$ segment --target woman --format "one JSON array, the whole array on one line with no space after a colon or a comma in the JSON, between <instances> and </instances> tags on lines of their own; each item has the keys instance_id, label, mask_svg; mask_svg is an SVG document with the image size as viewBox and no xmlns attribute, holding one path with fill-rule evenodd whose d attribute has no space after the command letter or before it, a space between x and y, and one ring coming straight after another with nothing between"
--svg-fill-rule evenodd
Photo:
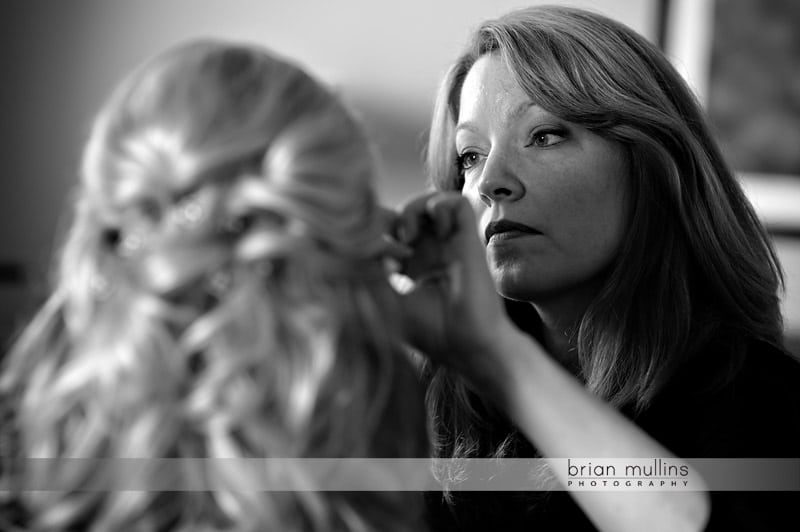
<instances>
[{"instance_id":1,"label":"woman","mask_svg":"<svg viewBox=\"0 0 800 532\"><path fill-rule=\"evenodd\" d=\"M397 234L417 251L404 270L418 284L407 300L414 344L432 357L428 398L435 421L436 452L440 457L792 457L800 450L800 368L783 350L778 291L783 279L770 240L721 156L702 113L686 84L655 47L625 26L594 13L569 8L541 6L514 12L483 24L447 74L438 97L430 135L428 166L437 191L410 203L399 217ZM537 494L449 494L431 497L430 508L435 529L495 530L700 530L709 515L703 492L639 492L631 494L607 491ZM713 494L709 530L771 530L792 508L781 497ZM495 288L505 301L510 319L493 293ZM618 415L601 415L612 406Z\"/></svg>"},{"instance_id":2,"label":"woman","mask_svg":"<svg viewBox=\"0 0 800 532\"><path fill-rule=\"evenodd\" d=\"M385 216L375 201L373 152L361 128L337 98L297 67L255 47L211 41L179 45L147 63L120 86L98 117L86 148L74 219L62 252L53 293L12 349L0 379L4 411L1 492L18 515L2 512L3 530L299 530L419 530L418 496L412 493L314 491L320 479L298 462L279 462L279 471L248 458L424 457L428 452L422 395L418 377L400 349L396 295L387 282Z\"/></svg>"}]
</instances>

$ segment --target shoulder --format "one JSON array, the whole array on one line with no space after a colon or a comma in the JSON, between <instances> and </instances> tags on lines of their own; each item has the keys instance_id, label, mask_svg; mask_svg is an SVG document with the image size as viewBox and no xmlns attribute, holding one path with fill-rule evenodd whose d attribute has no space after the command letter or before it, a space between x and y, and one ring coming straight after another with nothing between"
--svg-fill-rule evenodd
<instances>
[{"instance_id":1,"label":"shoulder","mask_svg":"<svg viewBox=\"0 0 800 532\"><path fill-rule=\"evenodd\" d=\"M712 345L678 370L664 388L663 395L687 394L700 401L712 401L716 398L763 405L774 403L792 405L796 405L800 398L800 360L783 349L765 342L753 340L740 345L722 344Z\"/></svg>"},{"instance_id":2,"label":"shoulder","mask_svg":"<svg viewBox=\"0 0 800 532\"><path fill-rule=\"evenodd\" d=\"M737 418L747 423L751 431L764 434L755 449L761 449L760 456L775 456L792 457L800 454L800 361L786 352L771 346L762 344L754 344L748 350L743 364L729 385L731 389L727 396L738 413Z\"/></svg>"},{"instance_id":3,"label":"shoulder","mask_svg":"<svg viewBox=\"0 0 800 532\"><path fill-rule=\"evenodd\" d=\"M762 342L752 342L746 349L740 366L731 377L729 382L722 388L724 396L728 397L747 410L758 408L761 414L769 418L769 414L782 412L800 414L800 360L783 350ZM794 422L800 422L800 416Z\"/></svg>"},{"instance_id":4,"label":"shoulder","mask_svg":"<svg viewBox=\"0 0 800 532\"><path fill-rule=\"evenodd\" d=\"M676 454L687 457L795 457L800 449L800 361L778 348L762 342L751 342L732 353L720 348L711 348L677 372L654 399L650 406L636 418L637 423Z\"/></svg>"},{"instance_id":5,"label":"shoulder","mask_svg":"<svg viewBox=\"0 0 800 532\"><path fill-rule=\"evenodd\" d=\"M747 383L752 386L764 388L766 392L772 390L781 390L788 388L800 395L798 387L800 383L800 359L784 350L762 342L752 342L748 347L744 359L743 367L737 376L738 380Z\"/></svg>"}]
</instances>

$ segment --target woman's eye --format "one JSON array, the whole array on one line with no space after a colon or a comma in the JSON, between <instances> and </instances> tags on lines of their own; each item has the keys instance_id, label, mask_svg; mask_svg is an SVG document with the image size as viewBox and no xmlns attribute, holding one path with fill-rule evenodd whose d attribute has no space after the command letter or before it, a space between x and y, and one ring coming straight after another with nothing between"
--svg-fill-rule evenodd
<instances>
[{"instance_id":1,"label":"woman's eye","mask_svg":"<svg viewBox=\"0 0 800 532\"><path fill-rule=\"evenodd\" d=\"M479 163L481 157L478 153L474 152L466 152L458 156L457 161L457 165L460 172L463 172L473 167Z\"/></svg>"},{"instance_id":2,"label":"woman's eye","mask_svg":"<svg viewBox=\"0 0 800 532\"><path fill-rule=\"evenodd\" d=\"M566 132L559 130L542 130L534 133L531 138L530 146L541 147L548 147L557 144L566 140Z\"/></svg>"}]
</instances>

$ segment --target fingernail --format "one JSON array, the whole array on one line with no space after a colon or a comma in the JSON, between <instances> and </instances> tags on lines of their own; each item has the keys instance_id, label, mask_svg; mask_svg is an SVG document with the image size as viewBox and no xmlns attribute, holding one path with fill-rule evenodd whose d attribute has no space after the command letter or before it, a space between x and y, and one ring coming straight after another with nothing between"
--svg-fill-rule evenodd
<instances>
[{"instance_id":1,"label":"fingernail","mask_svg":"<svg viewBox=\"0 0 800 532\"><path fill-rule=\"evenodd\" d=\"M413 255L413 249L389 235L383 235L383 239L385 244L385 248L384 252L388 257L402 258L406 258Z\"/></svg>"}]
</instances>

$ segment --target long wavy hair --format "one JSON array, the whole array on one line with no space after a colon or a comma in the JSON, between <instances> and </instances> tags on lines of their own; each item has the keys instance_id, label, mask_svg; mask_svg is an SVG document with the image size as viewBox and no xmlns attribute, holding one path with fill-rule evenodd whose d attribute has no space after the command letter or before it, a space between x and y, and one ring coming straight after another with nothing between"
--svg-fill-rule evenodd
<instances>
[{"instance_id":1,"label":"long wavy hair","mask_svg":"<svg viewBox=\"0 0 800 532\"><path fill-rule=\"evenodd\" d=\"M464 52L447 73L437 97L427 153L428 172L436 189L460 190L463 184L455 162L454 128L458 119L461 88L470 68L482 55L493 54L506 63L530 98L547 111L624 146L629 160L631 206L625 239L601 290L594 297L577 327L577 345L581 375L588 389L612 404L635 412L643 410L676 369L690 358L705 356L713 346L724 351L734 369L751 341L762 341L782 349L782 323L778 294L783 282L780 266L768 236L719 151L699 104L685 82L657 48L626 26L595 13L567 7L539 6L510 13L478 27ZM442 368L431 371L428 402L436 417L437 452L442 456L503 455L515 452L509 429L482 399L471 394L459 377ZM535 331L537 315L529 304L509 302L508 307L516 322Z\"/></svg>"},{"instance_id":2,"label":"long wavy hair","mask_svg":"<svg viewBox=\"0 0 800 532\"><path fill-rule=\"evenodd\" d=\"M3 466L3 489L19 498L33 530L416 530L414 494L314 492L313 480L301 468L263 479L226 458L423 457L428 455L424 407L419 379L400 348L395 294L386 281L384 222L374 194L375 158L362 128L336 97L300 69L266 51L232 43L201 41L178 46L150 60L119 87L97 118L84 154L74 217L60 256L52 294L10 351L0 382L6 421L2 429L13 459ZM167 471L157 467L137 471L140 489L128 489L132 469L124 466L126 458L203 458L181 464L179 486L197 481L204 489L167 491ZM72 458L112 458L105 467Z\"/></svg>"}]
</instances>

